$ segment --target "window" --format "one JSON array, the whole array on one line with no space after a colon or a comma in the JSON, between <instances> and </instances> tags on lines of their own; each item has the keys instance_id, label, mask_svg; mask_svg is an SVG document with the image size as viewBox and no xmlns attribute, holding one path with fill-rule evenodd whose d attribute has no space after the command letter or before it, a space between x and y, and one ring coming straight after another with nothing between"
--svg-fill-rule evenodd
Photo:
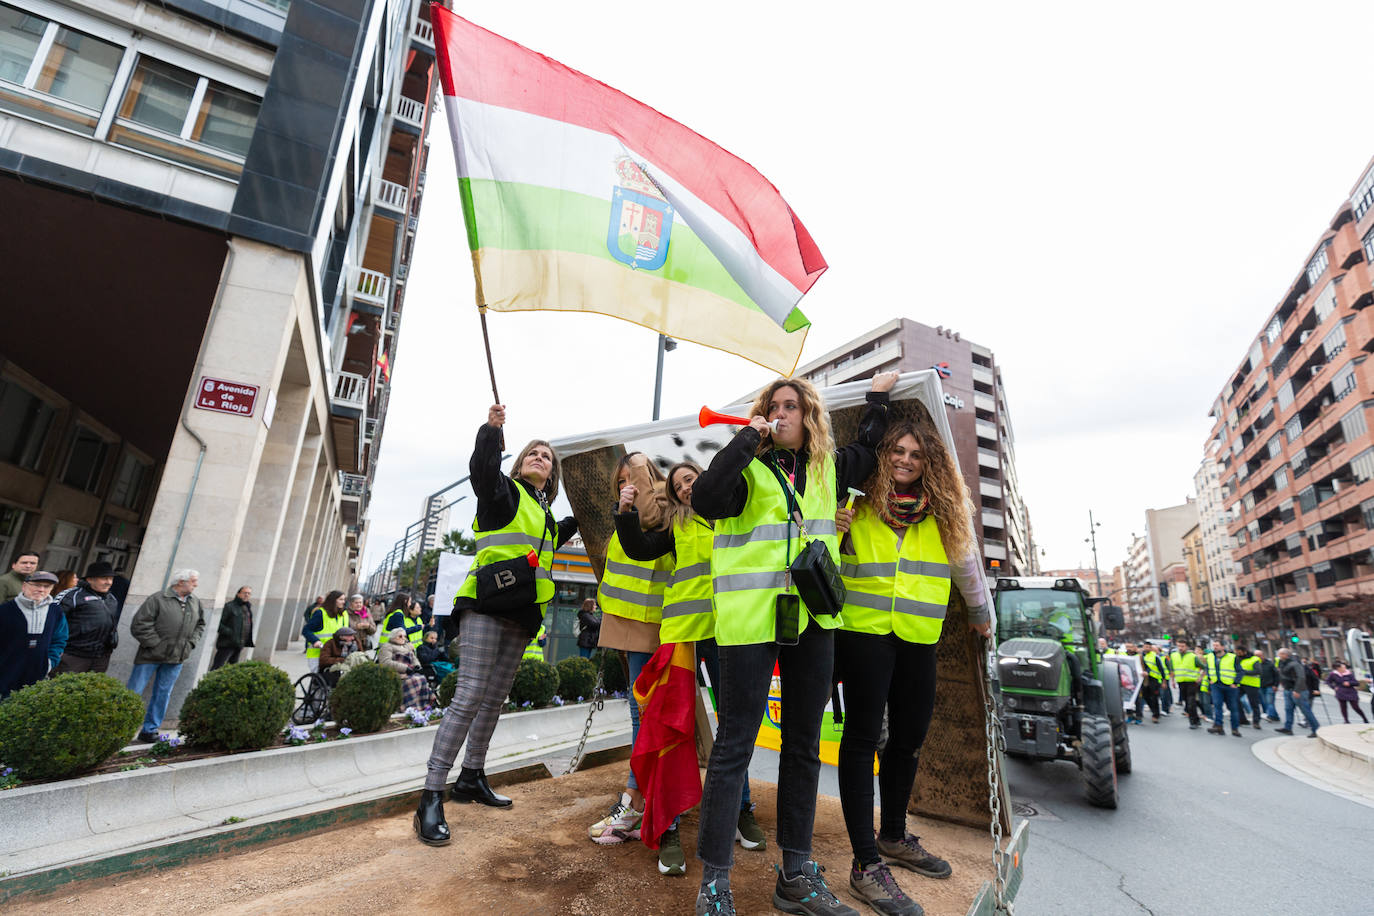
<instances>
[{"instance_id":1,"label":"window","mask_svg":"<svg viewBox=\"0 0 1374 916\"><path fill-rule=\"evenodd\" d=\"M1363 523L1366 529L1374 529L1374 498L1370 498L1362 502L1360 506L1360 512Z\"/></svg>"},{"instance_id":2,"label":"window","mask_svg":"<svg viewBox=\"0 0 1374 916\"><path fill-rule=\"evenodd\" d=\"M1277 404L1280 411L1286 410L1292 404L1294 399L1292 381L1288 380L1278 389L1277 396Z\"/></svg>"},{"instance_id":3,"label":"window","mask_svg":"<svg viewBox=\"0 0 1374 916\"><path fill-rule=\"evenodd\" d=\"M1310 550L1317 550L1325 544L1326 540L1322 525L1318 524L1305 528L1304 533Z\"/></svg>"},{"instance_id":4,"label":"window","mask_svg":"<svg viewBox=\"0 0 1374 916\"><path fill-rule=\"evenodd\" d=\"M1317 504L1317 498L1314 486L1309 486L1302 489L1298 495L1299 505L1302 512L1308 512L1315 508Z\"/></svg>"},{"instance_id":5,"label":"window","mask_svg":"<svg viewBox=\"0 0 1374 916\"><path fill-rule=\"evenodd\" d=\"M1308 574L1305 572L1295 572L1293 575L1293 580L1296 591L1300 593L1309 591L1309 587Z\"/></svg>"},{"instance_id":6,"label":"window","mask_svg":"<svg viewBox=\"0 0 1374 916\"><path fill-rule=\"evenodd\" d=\"M1314 308L1317 324L1323 322L1334 310L1336 306L1335 285L1328 283L1316 297ZM1321 256L1325 258L1325 248Z\"/></svg>"},{"instance_id":7,"label":"window","mask_svg":"<svg viewBox=\"0 0 1374 916\"><path fill-rule=\"evenodd\" d=\"M72 440L65 469L62 475L62 482L76 489L92 493L97 490L106 455L109 449L109 445L94 432L82 426L78 426Z\"/></svg>"},{"instance_id":8,"label":"window","mask_svg":"<svg viewBox=\"0 0 1374 916\"><path fill-rule=\"evenodd\" d=\"M1374 477L1374 448L1364 450L1350 461L1350 470L1352 475L1357 483L1362 483Z\"/></svg>"},{"instance_id":9,"label":"window","mask_svg":"<svg viewBox=\"0 0 1374 916\"><path fill-rule=\"evenodd\" d=\"M1268 343L1273 343L1278 337L1281 332L1282 324L1279 318L1276 315L1267 326L1265 332L1265 337Z\"/></svg>"},{"instance_id":10,"label":"window","mask_svg":"<svg viewBox=\"0 0 1374 916\"><path fill-rule=\"evenodd\" d=\"M1320 248L1310 261L1306 270L1306 274L1309 284L1314 286L1327 269L1328 263L1328 249L1331 243L1329 239Z\"/></svg>"},{"instance_id":11,"label":"window","mask_svg":"<svg viewBox=\"0 0 1374 916\"><path fill-rule=\"evenodd\" d=\"M1374 203L1374 169L1371 169L1363 178L1357 187L1352 197L1354 219L1357 221L1361 219Z\"/></svg>"},{"instance_id":12,"label":"window","mask_svg":"<svg viewBox=\"0 0 1374 916\"><path fill-rule=\"evenodd\" d=\"M125 49L117 45L0 3L0 108L80 131L93 135Z\"/></svg>"},{"instance_id":13,"label":"window","mask_svg":"<svg viewBox=\"0 0 1374 916\"><path fill-rule=\"evenodd\" d=\"M1367 432L1364 404L1344 415L1340 422L1342 433L1346 442L1355 442Z\"/></svg>"},{"instance_id":14,"label":"window","mask_svg":"<svg viewBox=\"0 0 1374 916\"><path fill-rule=\"evenodd\" d=\"M1327 335L1322 344L1325 358L1329 361L1346 348L1346 333L1343 325L1339 325Z\"/></svg>"},{"instance_id":15,"label":"window","mask_svg":"<svg viewBox=\"0 0 1374 916\"><path fill-rule=\"evenodd\" d=\"M125 453L120 460L109 495L110 502L116 506L136 510L140 508L146 486L148 482L150 467L130 453Z\"/></svg>"},{"instance_id":16,"label":"window","mask_svg":"<svg viewBox=\"0 0 1374 916\"><path fill-rule=\"evenodd\" d=\"M1372 227L1365 235L1362 240L1366 262L1374 263L1374 227Z\"/></svg>"},{"instance_id":17,"label":"window","mask_svg":"<svg viewBox=\"0 0 1374 916\"><path fill-rule=\"evenodd\" d=\"M1285 538L1284 544L1288 558L1295 558L1302 556L1302 536L1298 534L1292 534Z\"/></svg>"},{"instance_id":18,"label":"window","mask_svg":"<svg viewBox=\"0 0 1374 916\"><path fill-rule=\"evenodd\" d=\"M1305 473L1310 468L1310 461L1306 449L1298 449L1293 455L1290 461L1290 466L1292 470L1294 478L1298 477Z\"/></svg>"},{"instance_id":19,"label":"window","mask_svg":"<svg viewBox=\"0 0 1374 916\"><path fill-rule=\"evenodd\" d=\"M1279 523L1284 524L1293 521L1295 517L1294 506L1294 501L1291 499L1285 499L1279 506Z\"/></svg>"},{"instance_id":20,"label":"window","mask_svg":"<svg viewBox=\"0 0 1374 916\"><path fill-rule=\"evenodd\" d=\"M1284 425L1284 432L1285 436L1290 443L1299 437L1302 431L1303 427L1300 417L1294 416Z\"/></svg>"},{"instance_id":21,"label":"window","mask_svg":"<svg viewBox=\"0 0 1374 916\"><path fill-rule=\"evenodd\" d=\"M241 173L241 158L247 153L261 102L258 98L146 55L141 55L118 111L118 119L110 137L115 142L231 177Z\"/></svg>"},{"instance_id":22,"label":"window","mask_svg":"<svg viewBox=\"0 0 1374 916\"><path fill-rule=\"evenodd\" d=\"M0 381L0 429L7 433L0 441L0 460L16 465L27 470L38 470L42 456L43 447L57 411L26 390L9 381Z\"/></svg>"},{"instance_id":23,"label":"window","mask_svg":"<svg viewBox=\"0 0 1374 916\"><path fill-rule=\"evenodd\" d=\"M1265 446L1268 458L1274 458L1279 456L1281 449L1281 443L1279 434L1275 434L1268 441Z\"/></svg>"},{"instance_id":24,"label":"window","mask_svg":"<svg viewBox=\"0 0 1374 916\"><path fill-rule=\"evenodd\" d=\"M1275 492L1285 490L1289 484L1286 468L1281 467L1273 474L1273 484Z\"/></svg>"},{"instance_id":25,"label":"window","mask_svg":"<svg viewBox=\"0 0 1374 916\"><path fill-rule=\"evenodd\" d=\"M1354 391L1357 385L1356 374L1356 363L1350 363L1341 369L1332 382L1332 387L1335 398L1339 400Z\"/></svg>"},{"instance_id":26,"label":"window","mask_svg":"<svg viewBox=\"0 0 1374 916\"><path fill-rule=\"evenodd\" d=\"M1324 561L1314 564L1311 568L1315 586L1318 588L1326 587L1334 584L1336 580L1335 574L1331 563Z\"/></svg>"}]
</instances>

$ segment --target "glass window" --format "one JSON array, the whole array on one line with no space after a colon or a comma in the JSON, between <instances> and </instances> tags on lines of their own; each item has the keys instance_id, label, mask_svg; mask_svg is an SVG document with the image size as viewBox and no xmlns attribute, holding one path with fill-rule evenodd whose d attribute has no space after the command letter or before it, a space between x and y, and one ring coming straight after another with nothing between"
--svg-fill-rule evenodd
<instances>
[{"instance_id":1,"label":"glass window","mask_svg":"<svg viewBox=\"0 0 1374 916\"><path fill-rule=\"evenodd\" d=\"M1082 599L1077 591L1037 588L1000 591L996 596L998 631L1002 638L1018 635L1026 636L1047 635L1056 638L1070 638L1079 645L1084 641Z\"/></svg>"},{"instance_id":2,"label":"glass window","mask_svg":"<svg viewBox=\"0 0 1374 916\"><path fill-rule=\"evenodd\" d=\"M1269 458L1279 457L1281 449L1280 434L1276 434L1268 440L1265 447Z\"/></svg>"},{"instance_id":3,"label":"glass window","mask_svg":"<svg viewBox=\"0 0 1374 916\"><path fill-rule=\"evenodd\" d=\"M0 439L0 460L31 470L38 470L47 435L57 411L31 393L12 382L0 381L0 430L4 430L6 435Z\"/></svg>"},{"instance_id":4,"label":"glass window","mask_svg":"<svg viewBox=\"0 0 1374 916\"><path fill-rule=\"evenodd\" d=\"M1279 505L1279 523L1282 524L1293 521L1295 517L1294 502L1292 499L1286 499Z\"/></svg>"},{"instance_id":5,"label":"glass window","mask_svg":"<svg viewBox=\"0 0 1374 916\"><path fill-rule=\"evenodd\" d=\"M1279 410L1285 410L1292 404L1294 399L1292 381L1288 380L1278 389L1277 396L1277 402Z\"/></svg>"},{"instance_id":6,"label":"glass window","mask_svg":"<svg viewBox=\"0 0 1374 916\"><path fill-rule=\"evenodd\" d=\"M1355 375L1356 367L1355 363L1350 363L1340 370L1333 380L1332 385L1334 394L1337 399L1343 398L1354 390L1357 384Z\"/></svg>"},{"instance_id":7,"label":"glass window","mask_svg":"<svg viewBox=\"0 0 1374 916\"><path fill-rule=\"evenodd\" d=\"M101 472L110 446L93 431L78 425L69 452L67 462L62 478L63 483L76 489L88 492L95 492L99 485Z\"/></svg>"},{"instance_id":8,"label":"glass window","mask_svg":"<svg viewBox=\"0 0 1374 916\"><path fill-rule=\"evenodd\" d=\"M161 131L179 136L182 132L199 79L195 74L151 58L141 56L131 80L119 113L121 117Z\"/></svg>"},{"instance_id":9,"label":"glass window","mask_svg":"<svg viewBox=\"0 0 1374 916\"><path fill-rule=\"evenodd\" d=\"M1374 477L1374 447L1362 452L1351 460L1350 465L1351 472L1357 483L1361 483Z\"/></svg>"},{"instance_id":10,"label":"glass window","mask_svg":"<svg viewBox=\"0 0 1374 916\"><path fill-rule=\"evenodd\" d=\"M1353 215L1355 220L1360 220L1374 203L1374 169L1370 169L1362 179L1352 196L1353 206Z\"/></svg>"},{"instance_id":11,"label":"glass window","mask_svg":"<svg viewBox=\"0 0 1374 916\"><path fill-rule=\"evenodd\" d=\"M1311 567L1313 576L1315 587L1320 588L1329 586L1334 584L1336 580L1334 572L1331 563L1323 561L1315 564Z\"/></svg>"},{"instance_id":12,"label":"glass window","mask_svg":"<svg viewBox=\"0 0 1374 916\"><path fill-rule=\"evenodd\" d=\"M1374 263L1374 227L1372 227L1365 235L1362 241L1365 257L1367 263ZM1369 193L1374 196L1374 188Z\"/></svg>"},{"instance_id":13,"label":"glass window","mask_svg":"<svg viewBox=\"0 0 1374 916\"><path fill-rule=\"evenodd\" d=\"M1317 323L1319 324L1334 311L1336 304L1335 289L1334 284L1328 283L1320 292L1316 298L1314 309ZM1324 259L1324 248L1322 255Z\"/></svg>"},{"instance_id":14,"label":"glass window","mask_svg":"<svg viewBox=\"0 0 1374 916\"><path fill-rule=\"evenodd\" d=\"M0 85L0 107L92 135L106 102L124 51L122 47L0 4L0 78L15 86ZM53 38L39 67L32 66L35 55L50 31Z\"/></svg>"},{"instance_id":15,"label":"glass window","mask_svg":"<svg viewBox=\"0 0 1374 916\"><path fill-rule=\"evenodd\" d=\"M1346 335L1344 325L1339 325L1331 331L1323 341L1323 350L1327 360L1331 359L1345 349L1346 345Z\"/></svg>"},{"instance_id":16,"label":"glass window","mask_svg":"<svg viewBox=\"0 0 1374 916\"><path fill-rule=\"evenodd\" d=\"M1288 441L1292 442L1299 437L1302 431L1303 427L1300 417L1295 415L1284 425L1284 433Z\"/></svg>"},{"instance_id":17,"label":"glass window","mask_svg":"<svg viewBox=\"0 0 1374 916\"><path fill-rule=\"evenodd\" d=\"M1306 449L1299 449L1291 456L1290 465L1295 478L1300 476L1308 470L1310 463Z\"/></svg>"},{"instance_id":18,"label":"glass window","mask_svg":"<svg viewBox=\"0 0 1374 916\"><path fill-rule=\"evenodd\" d=\"M1273 485L1276 492L1286 489L1288 485L1288 480L1287 471L1281 467L1273 474Z\"/></svg>"},{"instance_id":19,"label":"glass window","mask_svg":"<svg viewBox=\"0 0 1374 916\"><path fill-rule=\"evenodd\" d=\"M127 453L122 456L112 484L109 499L114 505L135 510L139 509L149 475L150 467L131 454Z\"/></svg>"},{"instance_id":20,"label":"glass window","mask_svg":"<svg viewBox=\"0 0 1374 916\"><path fill-rule=\"evenodd\" d=\"M1361 518L1366 529L1374 529L1374 498L1365 500L1361 503L1360 508Z\"/></svg>"},{"instance_id":21,"label":"glass window","mask_svg":"<svg viewBox=\"0 0 1374 916\"><path fill-rule=\"evenodd\" d=\"M1330 245L1329 239L1313 257L1307 266L1306 273L1310 285L1315 285L1325 271L1328 265L1328 249Z\"/></svg>"},{"instance_id":22,"label":"glass window","mask_svg":"<svg viewBox=\"0 0 1374 916\"><path fill-rule=\"evenodd\" d=\"M1296 533L1286 537L1284 543L1287 554L1289 558L1301 557L1302 551L1302 536Z\"/></svg>"},{"instance_id":23,"label":"glass window","mask_svg":"<svg viewBox=\"0 0 1374 916\"><path fill-rule=\"evenodd\" d=\"M1313 486L1304 487L1298 494L1300 510L1305 513L1315 508L1317 504L1317 497Z\"/></svg>"},{"instance_id":24,"label":"glass window","mask_svg":"<svg viewBox=\"0 0 1374 916\"><path fill-rule=\"evenodd\" d=\"M1355 442L1367 432L1364 404L1348 412L1341 420L1340 424L1345 442Z\"/></svg>"},{"instance_id":25,"label":"glass window","mask_svg":"<svg viewBox=\"0 0 1374 916\"><path fill-rule=\"evenodd\" d=\"M207 88L190 137L206 145L242 156L246 155L254 129L260 105L260 100L246 93L211 82Z\"/></svg>"},{"instance_id":26,"label":"glass window","mask_svg":"<svg viewBox=\"0 0 1374 916\"><path fill-rule=\"evenodd\" d=\"M1276 315L1268 325L1265 332L1265 337L1268 342L1272 344L1278 337L1281 331L1282 324Z\"/></svg>"}]
</instances>

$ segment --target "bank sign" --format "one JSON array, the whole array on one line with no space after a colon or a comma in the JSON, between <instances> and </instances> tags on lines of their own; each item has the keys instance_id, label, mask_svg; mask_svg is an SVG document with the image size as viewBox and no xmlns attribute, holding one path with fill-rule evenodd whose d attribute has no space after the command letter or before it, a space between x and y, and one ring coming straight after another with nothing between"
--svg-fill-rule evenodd
<instances>
[{"instance_id":1,"label":"bank sign","mask_svg":"<svg viewBox=\"0 0 1374 916\"><path fill-rule=\"evenodd\" d=\"M195 406L201 409L247 416L253 416L259 388L256 386L205 377L202 377L197 388L197 398Z\"/></svg>"}]
</instances>

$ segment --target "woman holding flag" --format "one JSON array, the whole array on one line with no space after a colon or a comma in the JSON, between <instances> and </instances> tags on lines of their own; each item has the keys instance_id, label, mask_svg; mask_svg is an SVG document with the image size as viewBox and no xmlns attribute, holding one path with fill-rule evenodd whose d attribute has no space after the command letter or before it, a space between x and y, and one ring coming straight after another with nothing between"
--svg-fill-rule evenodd
<instances>
[{"instance_id":1,"label":"woman holding flag","mask_svg":"<svg viewBox=\"0 0 1374 916\"><path fill-rule=\"evenodd\" d=\"M667 473L666 488L667 512L662 526L645 531L633 503L635 494L623 492L615 522L617 538L629 559L651 563L665 557L672 559L672 577L665 593L658 640L664 645L682 645L688 672L681 680L686 686L685 704L695 710L695 642L712 640L715 619L710 568L714 528L711 522L700 517L691 508L691 492L702 468L690 460L675 464ZM681 797L685 803L673 806L672 825L660 841L659 871L663 874L683 874L686 868L670 868L670 864L682 856L677 830L678 815L701 799L694 742L691 749L690 772L683 775L690 785L674 786L670 794ZM756 822L746 779L734 838L746 849L764 849L767 839ZM644 821L659 823L660 802L652 797L644 802ZM694 714L684 730L689 735L694 727Z\"/></svg>"},{"instance_id":2,"label":"woman holding flag","mask_svg":"<svg viewBox=\"0 0 1374 916\"><path fill-rule=\"evenodd\" d=\"M982 572L971 520L974 510L966 486L929 415L892 422L878 450L878 467L864 484L866 495L855 510L840 509L842 575L846 588L843 622L835 637L836 667L843 683L846 715L838 762L841 801L854 855L850 876L851 893L881 913L903 916L922 912L894 881L887 862L936 879L950 876L950 864L926 851L906 828L906 807L914 785L919 753L933 714L936 685L936 649L950 597L951 577L968 605L971 628L987 637L991 630L991 600ZM880 829L875 841L873 826L873 761L886 710L889 730L879 769Z\"/></svg>"},{"instance_id":3,"label":"woman holding flag","mask_svg":"<svg viewBox=\"0 0 1374 916\"><path fill-rule=\"evenodd\" d=\"M704 864L702 885L696 904L697 915L735 913L729 882L736 817L759 724L763 721L774 664L780 668L786 702L779 767L777 829L783 860L773 895L774 906L787 913L858 916L827 888L820 866L810 858L819 771L819 732L830 689L836 617L814 616L802 606L786 571L807 539L820 541L838 566L839 556L835 520L839 494L867 478L876 465L875 448L886 432L888 395L898 376L890 371L874 377L856 442L835 452L827 410L816 389L807 380L779 378L764 388L753 404L750 422L720 451L693 485L691 503L698 516L716 521L711 563L720 661L719 729L707 771L697 851Z\"/></svg>"},{"instance_id":4,"label":"woman holding flag","mask_svg":"<svg viewBox=\"0 0 1374 916\"><path fill-rule=\"evenodd\" d=\"M460 633L461 660L455 694L438 728L414 824L419 839L430 846L446 845L452 839L443 812L443 790L459 749L467 740L463 768L449 795L453 800L506 808L512 801L493 792L483 771L489 743L524 649L542 624L545 607L554 594L551 572L554 551L577 532L577 522L569 516L556 524L548 507L558 494L560 473L559 457L545 440L531 440L516 457L509 477L500 471L506 410L500 404L490 407L486 424L479 428L469 468L477 505L473 528L477 547L475 562L459 590L453 612L462 614Z\"/></svg>"}]
</instances>

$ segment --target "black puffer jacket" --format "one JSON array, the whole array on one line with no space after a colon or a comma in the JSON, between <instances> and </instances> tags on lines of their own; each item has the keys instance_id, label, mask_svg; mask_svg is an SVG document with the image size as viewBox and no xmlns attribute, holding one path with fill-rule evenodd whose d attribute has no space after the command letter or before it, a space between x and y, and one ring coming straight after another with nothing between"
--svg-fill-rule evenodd
<instances>
[{"instance_id":1,"label":"black puffer jacket","mask_svg":"<svg viewBox=\"0 0 1374 916\"><path fill-rule=\"evenodd\" d=\"M82 658L97 658L110 654L118 643L119 601L108 591L103 595L91 589L84 580L77 586L67 591L63 596L59 605L66 618L69 632L65 653Z\"/></svg>"}]
</instances>

